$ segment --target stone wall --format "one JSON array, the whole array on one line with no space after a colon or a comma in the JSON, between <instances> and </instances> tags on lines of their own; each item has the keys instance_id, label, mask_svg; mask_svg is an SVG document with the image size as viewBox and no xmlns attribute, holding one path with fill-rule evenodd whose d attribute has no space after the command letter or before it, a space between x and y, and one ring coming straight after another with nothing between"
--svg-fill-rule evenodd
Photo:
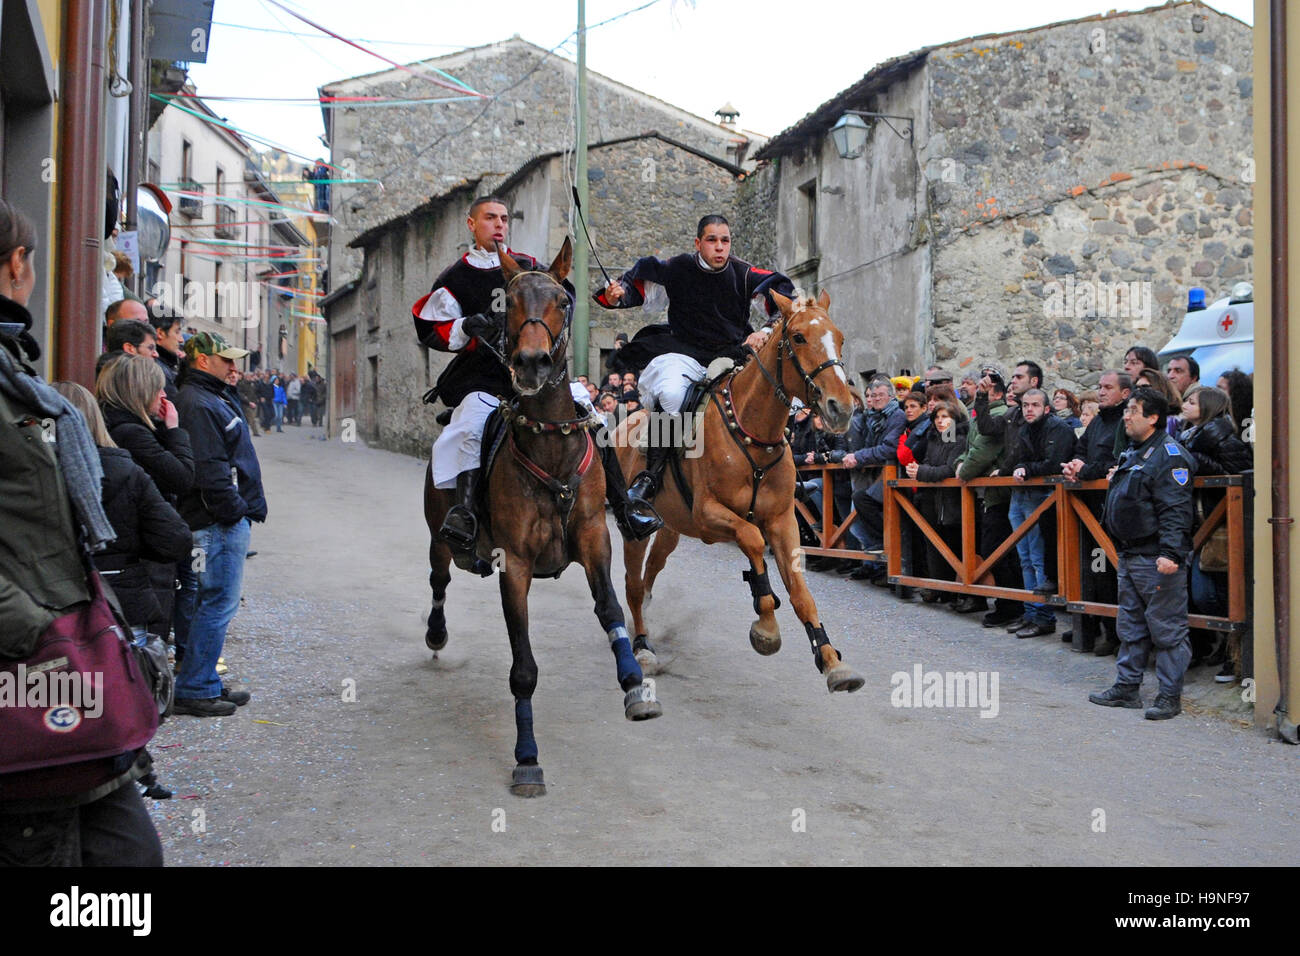
<instances>
[{"instance_id":1,"label":"stone wall","mask_svg":"<svg viewBox=\"0 0 1300 956\"><path fill-rule=\"evenodd\" d=\"M358 426L366 441L394 451L427 457L438 428L433 417L443 406L424 406L420 399L450 360L450 355L419 347L415 342L409 307L430 289L436 276L469 248L464 218L473 189L457 189L429 209L393 224L366 247L359 289L338 310L347 317L336 321L331 309L331 330L336 334L354 323L357 329ZM589 162L589 226L601 258L614 276L624 271L640 255L668 256L690 249L696 222L705 210L734 215L735 179L728 170L654 137L593 149ZM566 234L585 242L571 216L570 191L561 156L545 161L519 179L503 195L513 211L510 246L548 263L557 254ZM611 349L617 331L631 335L643 325L664 318L638 309L604 310L592 303L589 368L600 370L600 349ZM604 283L593 258L586 288L595 289Z\"/></svg>"},{"instance_id":2,"label":"stone wall","mask_svg":"<svg viewBox=\"0 0 1300 956\"><path fill-rule=\"evenodd\" d=\"M1203 285L1214 299L1251 274L1252 90L1250 27L1198 4L1183 3L1127 15L1103 17L934 50L927 60L933 133L920 151L929 183L934 272L933 336L926 356L943 363L1026 357L1042 359L1054 382L1089 386L1136 341L1158 348L1173 334L1183 314L1188 286Z\"/></svg>"},{"instance_id":3,"label":"stone wall","mask_svg":"<svg viewBox=\"0 0 1300 956\"><path fill-rule=\"evenodd\" d=\"M1194 167L1149 174L1051 205L1041 212L986 226L936 251L933 354L936 361L954 368L990 359L1005 365L1027 357L1041 362L1054 386L1093 387L1101 370L1119 365L1127 348L1140 343L1158 350L1175 333L1185 312L1187 288L1206 287L1212 300L1228 293L1234 283L1251 277L1253 245L1249 189Z\"/></svg>"},{"instance_id":4,"label":"stone wall","mask_svg":"<svg viewBox=\"0 0 1300 956\"><path fill-rule=\"evenodd\" d=\"M332 213L337 219L331 238L331 274L336 287L354 276L360 267L360 254L346 245L360 233L411 209L467 179L484 178L484 188L498 182L533 157L571 146L574 134L573 95L575 66L524 41L512 40L434 61L481 92L510 91L500 99L486 102L478 100L406 107L337 109L332 112L331 163L364 178L381 178L384 188L369 184L333 187ZM725 160L740 134L594 73L589 73L589 142L593 143L654 130ZM380 95L422 98L453 94L403 72L391 71L329 84L323 91L337 95Z\"/></svg>"},{"instance_id":5,"label":"stone wall","mask_svg":"<svg viewBox=\"0 0 1300 956\"><path fill-rule=\"evenodd\" d=\"M736 187L735 218L731 220L734 252L745 260L758 264L774 264L778 262L777 213L779 190L779 160L764 163L748 174Z\"/></svg>"}]
</instances>

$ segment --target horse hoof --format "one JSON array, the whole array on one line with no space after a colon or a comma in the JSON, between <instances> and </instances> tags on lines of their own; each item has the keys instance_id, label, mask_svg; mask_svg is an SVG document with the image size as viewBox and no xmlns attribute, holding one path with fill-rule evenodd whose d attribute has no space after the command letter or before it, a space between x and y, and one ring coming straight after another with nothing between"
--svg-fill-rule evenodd
<instances>
[{"instance_id":1,"label":"horse hoof","mask_svg":"<svg viewBox=\"0 0 1300 956\"><path fill-rule=\"evenodd\" d=\"M657 658L653 651L647 648L636 651L635 658L641 668L644 676L651 676L659 673L659 666Z\"/></svg>"},{"instance_id":2,"label":"horse hoof","mask_svg":"<svg viewBox=\"0 0 1300 956\"><path fill-rule=\"evenodd\" d=\"M865 679L846 664L840 663L829 671L826 675L828 690L833 693L843 691L852 693L860 689L865 683Z\"/></svg>"},{"instance_id":3,"label":"horse hoof","mask_svg":"<svg viewBox=\"0 0 1300 956\"><path fill-rule=\"evenodd\" d=\"M440 606L432 609L428 618L425 638L426 646L431 650L436 652L445 648L448 638L444 610Z\"/></svg>"},{"instance_id":4,"label":"horse hoof","mask_svg":"<svg viewBox=\"0 0 1300 956\"><path fill-rule=\"evenodd\" d=\"M778 629L771 634L765 634L759 630L757 622L750 628L749 637L751 645L758 654L765 656L769 656L778 652L781 647L781 637Z\"/></svg>"},{"instance_id":5,"label":"horse hoof","mask_svg":"<svg viewBox=\"0 0 1300 956\"><path fill-rule=\"evenodd\" d=\"M513 794L522 798L531 798L543 796L547 793L542 768L538 765L518 765L514 768L510 790Z\"/></svg>"},{"instance_id":6,"label":"horse hoof","mask_svg":"<svg viewBox=\"0 0 1300 956\"><path fill-rule=\"evenodd\" d=\"M637 721L656 718L662 715L662 708L655 696L653 687L643 683L640 687L634 687L625 693L625 715L628 720Z\"/></svg>"}]
</instances>

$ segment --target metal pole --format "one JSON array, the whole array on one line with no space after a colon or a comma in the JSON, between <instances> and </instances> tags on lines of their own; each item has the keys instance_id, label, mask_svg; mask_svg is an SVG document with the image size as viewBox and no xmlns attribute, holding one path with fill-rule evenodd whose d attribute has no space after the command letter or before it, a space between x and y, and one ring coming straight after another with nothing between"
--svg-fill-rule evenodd
<instances>
[{"instance_id":1,"label":"metal pole","mask_svg":"<svg viewBox=\"0 0 1300 956\"><path fill-rule=\"evenodd\" d=\"M1272 503L1273 581L1276 650L1280 695L1274 711L1280 737L1296 744L1297 728L1289 713L1289 694L1291 679L1289 635L1291 562L1289 547L1293 519L1289 513L1289 299L1288 138L1285 0L1270 0L1269 23L1270 109L1271 123L1270 143L1271 283L1271 454Z\"/></svg>"},{"instance_id":2,"label":"metal pole","mask_svg":"<svg viewBox=\"0 0 1300 956\"><path fill-rule=\"evenodd\" d=\"M57 348L54 365L56 378L92 386L100 346L103 230L104 226L105 152L101 123L104 111L106 22L105 0L65 0L63 12L65 26L59 72L61 83L57 175L58 233L54 245L59 259L52 266L57 275L55 312Z\"/></svg>"},{"instance_id":3,"label":"metal pole","mask_svg":"<svg viewBox=\"0 0 1300 956\"><path fill-rule=\"evenodd\" d=\"M145 28L146 0L130 0L130 18L129 79L132 86L129 102L128 146L125 191L126 231L138 231L137 193L147 159L147 146L145 132L145 113L147 106L149 71L145 48ZM136 295L141 295L143 284L143 259L138 259L139 265L132 280L131 289Z\"/></svg>"},{"instance_id":4,"label":"metal pole","mask_svg":"<svg viewBox=\"0 0 1300 956\"><path fill-rule=\"evenodd\" d=\"M576 185L580 204L586 216L590 217L590 205L588 201L587 153L587 102L586 67L585 0L578 0L577 51ZM575 304L573 328L574 376L588 374L589 309L588 288L590 284L588 250L586 244L575 242L573 281L577 294Z\"/></svg>"}]
</instances>

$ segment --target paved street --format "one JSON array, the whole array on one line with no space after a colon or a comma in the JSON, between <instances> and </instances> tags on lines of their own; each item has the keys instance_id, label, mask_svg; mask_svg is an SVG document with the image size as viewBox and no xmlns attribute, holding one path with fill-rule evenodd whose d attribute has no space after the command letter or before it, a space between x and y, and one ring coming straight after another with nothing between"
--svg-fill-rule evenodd
<instances>
[{"instance_id":1,"label":"paved street","mask_svg":"<svg viewBox=\"0 0 1300 956\"><path fill-rule=\"evenodd\" d=\"M177 798L152 805L170 864L877 864L1291 864L1299 849L1297 752L1209 709L1207 697L1172 722L1146 722L1139 711L1101 709L1086 696L1112 682L1114 660L1072 654L1056 637L1020 641L934 606L904 606L884 592L834 575L812 574L812 585L831 639L868 680L857 695L828 695L788 602L778 611L786 646L776 657L758 657L745 638L752 615L739 552L685 540L658 583L651 615L664 672L657 677L664 717L635 725L624 719L614 666L579 568L533 586L530 617L541 680L533 703L548 796L524 802L508 792L515 729L507 676L510 658L495 582L456 574L447 602L451 643L435 662L421 640L428 603L426 539L420 508L422 462L355 444L319 441L320 430L303 427L255 439L265 472L271 520L254 530L241 610L226 646L230 680L253 691L253 702L228 719L172 718L152 746L161 777ZM923 670L997 672L997 717L984 718L976 708L901 708L891 705L891 674Z\"/></svg>"}]
</instances>

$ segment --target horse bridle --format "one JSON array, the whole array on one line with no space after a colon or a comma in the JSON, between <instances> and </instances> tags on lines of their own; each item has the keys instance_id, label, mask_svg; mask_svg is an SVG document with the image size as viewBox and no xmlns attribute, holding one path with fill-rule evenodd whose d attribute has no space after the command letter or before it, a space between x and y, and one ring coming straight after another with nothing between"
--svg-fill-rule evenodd
<instances>
[{"instance_id":1,"label":"horse bridle","mask_svg":"<svg viewBox=\"0 0 1300 956\"><path fill-rule=\"evenodd\" d=\"M519 334L530 324L540 324L547 334L550 345L548 352L548 358L555 370L544 384L551 385L568 373L564 363L557 363L556 359L567 346L571 331L574 306L574 299L563 286L547 273L529 272L520 272L510 279L506 287L507 292L516 281L525 275L542 274L557 288L565 293L567 301L562 329L558 335L553 334L543 316L525 316L519 327ZM509 338L508 322L503 326L504 348L497 356L511 373L513 381L513 370L507 353Z\"/></svg>"},{"instance_id":2,"label":"horse bridle","mask_svg":"<svg viewBox=\"0 0 1300 956\"><path fill-rule=\"evenodd\" d=\"M832 367L845 367L840 359L828 359L809 372L805 371L799 361L794 349L794 343L789 339L788 318L783 316L781 324L781 336L777 344L777 368L775 376L764 366L756 350L746 345L746 350L752 355L759 369L772 385L778 398L788 408L792 407L793 397L786 391L781 383L783 379L783 364L787 350L792 365L803 381L806 391L806 396L810 405L819 404L824 391L815 384L814 378L823 371Z\"/></svg>"}]
</instances>

